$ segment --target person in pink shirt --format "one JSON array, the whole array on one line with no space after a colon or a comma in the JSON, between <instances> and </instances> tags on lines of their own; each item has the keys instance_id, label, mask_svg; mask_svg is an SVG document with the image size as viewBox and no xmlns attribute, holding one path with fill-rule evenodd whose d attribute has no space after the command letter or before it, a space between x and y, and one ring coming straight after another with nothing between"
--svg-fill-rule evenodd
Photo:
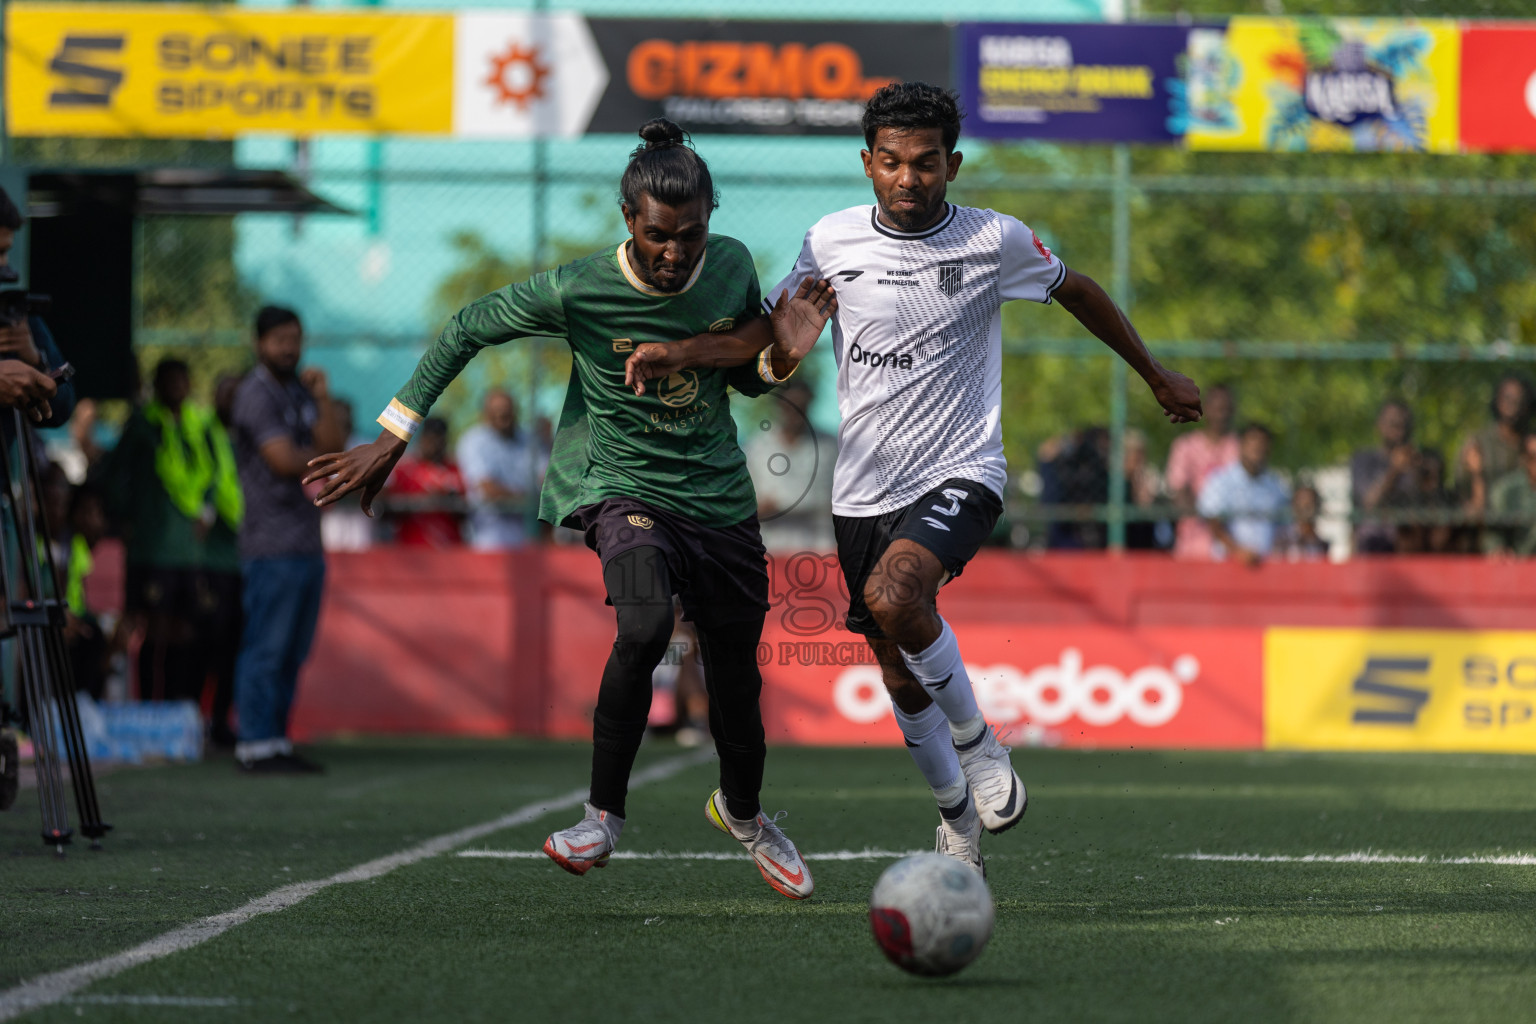
<instances>
[{"instance_id":1,"label":"person in pink shirt","mask_svg":"<svg viewBox=\"0 0 1536 1024\"><path fill-rule=\"evenodd\" d=\"M1178 523L1173 553L1176 558L1195 560L1210 560L1212 556L1212 537L1208 525L1195 513L1197 500L1206 481L1213 472L1236 461L1239 455L1239 441L1232 429L1235 411L1235 399L1229 387L1218 385L1210 390L1205 400L1205 421L1200 429L1183 434L1174 441L1170 450L1166 474L1167 489L1184 515Z\"/></svg>"}]
</instances>

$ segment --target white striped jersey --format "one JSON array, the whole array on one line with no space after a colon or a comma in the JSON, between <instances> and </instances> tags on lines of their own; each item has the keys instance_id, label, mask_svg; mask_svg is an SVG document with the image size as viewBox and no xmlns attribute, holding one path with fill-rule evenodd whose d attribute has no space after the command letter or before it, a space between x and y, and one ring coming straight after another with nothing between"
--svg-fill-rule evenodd
<instances>
[{"instance_id":1,"label":"white striped jersey","mask_svg":"<svg viewBox=\"0 0 1536 1024\"><path fill-rule=\"evenodd\" d=\"M947 478L958 477L979 481L1002 497L1007 475L1001 436L1001 303L1020 298L1048 304L1066 274L1065 267L1023 222L1002 213L950 204L939 224L920 232L904 233L879 223L874 205L853 207L824 217L807 232L799 258L789 276L767 294L766 308L806 277L831 279L839 301L832 332L841 423L833 490L833 513L844 516L872 517L904 507Z\"/></svg>"}]
</instances>

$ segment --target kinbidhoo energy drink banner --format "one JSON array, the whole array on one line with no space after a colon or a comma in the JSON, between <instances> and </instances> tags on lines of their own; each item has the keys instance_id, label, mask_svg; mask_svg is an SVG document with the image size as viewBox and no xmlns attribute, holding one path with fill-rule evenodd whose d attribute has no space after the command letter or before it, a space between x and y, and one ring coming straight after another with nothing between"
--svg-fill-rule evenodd
<instances>
[{"instance_id":1,"label":"kinbidhoo energy drink banner","mask_svg":"<svg viewBox=\"0 0 1536 1024\"><path fill-rule=\"evenodd\" d=\"M269 11L165 5L12 3L6 11L7 128L14 135L231 138L248 132L319 133L442 133L450 131L453 97L447 69L453 60L453 16L442 15Z\"/></svg>"},{"instance_id":2,"label":"kinbidhoo energy drink banner","mask_svg":"<svg viewBox=\"0 0 1536 1024\"><path fill-rule=\"evenodd\" d=\"M981 137L1071 139L1087 141L1176 142L1184 133L1174 105L1182 100L1179 67L1190 29L1169 25L984 23L960 25L957 36L959 90L968 113L964 131Z\"/></svg>"},{"instance_id":3,"label":"kinbidhoo energy drink banner","mask_svg":"<svg viewBox=\"0 0 1536 1024\"><path fill-rule=\"evenodd\" d=\"M1236 17L1224 29L1191 30L1187 63L1188 120L1187 141L1190 149L1361 152L1394 151L1456 152L1459 148L1458 105L1461 31L1457 22L1435 20Z\"/></svg>"}]
</instances>

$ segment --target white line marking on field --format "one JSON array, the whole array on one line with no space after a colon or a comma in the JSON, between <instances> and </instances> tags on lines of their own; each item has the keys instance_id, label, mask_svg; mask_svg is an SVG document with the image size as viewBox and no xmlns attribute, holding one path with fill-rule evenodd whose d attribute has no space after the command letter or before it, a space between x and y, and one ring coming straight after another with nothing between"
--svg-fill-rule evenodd
<instances>
[{"instance_id":1,"label":"white line marking on field","mask_svg":"<svg viewBox=\"0 0 1536 1024\"><path fill-rule=\"evenodd\" d=\"M1270 855L1260 854L1227 854L1195 853L1171 855L1171 859L1198 861L1267 863L1341 863L1448 865L1480 865L1536 866L1536 854L1482 855L1458 856L1400 855L1377 853L1368 850L1342 854Z\"/></svg>"},{"instance_id":2,"label":"white line marking on field","mask_svg":"<svg viewBox=\"0 0 1536 1024\"><path fill-rule=\"evenodd\" d=\"M588 796L586 787L525 806L498 818L432 838L405 850L355 866L330 877L281 887L232 911L197 920L118 954L37 977L0 993L0 1021L6 1021L31 1010L63 1001L87 986L128 969L200 945L257 916L282 911L335 884L366 881L474 841L501 830L530 823L548 813L581 805ZM714 758L712 749L666 760L631 776L630 789L669 777Z\"/></svg>"},{"instance_id":3,"label":"white line marking on field","mask_svg":"<svg viewBox=\"0 0 1536 1024\"><path fill-rule=\"evenodd\" d=\"M611 856L611 860L651 860L746 861L752 859L743 852L646 851L642 852L616 851ZM914 855L924 851L898 851L867 849L860 851L845 850L803 855L807 861L852 861L898 859ZM462 858L473 858L542 860L547 858L542 850L463 850L456 855Z\"/></svg>"},{"instance_id":4,"label":"white line marking on field","mask_svg":"<svg viewBox=\"0 0 1536 1024\"><path fill-rule=\"evenodd\" d=\"M71 1005L123 1005L180 1007L195 1008L236 1006L241 1004L240 999L225 997L195 997L119 995L85 995L64 1000Z\"/></svg>"}]
</instances>

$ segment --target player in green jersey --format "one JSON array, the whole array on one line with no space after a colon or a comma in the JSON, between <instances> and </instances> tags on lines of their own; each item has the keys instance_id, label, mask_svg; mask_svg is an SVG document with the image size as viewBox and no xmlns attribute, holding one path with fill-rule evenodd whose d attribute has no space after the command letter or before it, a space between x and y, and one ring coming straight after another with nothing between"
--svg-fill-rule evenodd
<instances>
[{"instance_id":1,"label":"player in green jersey","mask_svg":"<svg viewBox=\"0 0 1536 1024\"><path fill-rule=\"evenodd\" d=\"M720 786L706 803L707 820L742 843L772 887L793 899L810 896L814 881L798 850L758 804L765 757L757 650L768 604L768 583L752 485L728 407L727 388L758 396L789 376L836 308L828 282L811 282L776 305L770 319L774 342L752 366L683 371L660 380L647 396L625 386L625 362L637 344L733 330L738 323L764 315L752 257L739 241L708 233L709 216L718 203L707 167L670 120L647 122L620 185L629 240L475 300L455 315L378 421L385 429L373 443L315 459L306 482L325 481L316 503L325 506L356 490L366 512L434 401L481 347L525 337L562 337L572 347L573 369L541 498L540 519L582 530L598 556L619 629L601 681L596 711L590 798L581 823L550 835L543 850L562 867L578 875L606 864L624 825L628 778L648 720L652 672L665 653L673 629L672 594L697 626L710 701L710 723L721 765Z\"/></svg>"}]
</instances>

